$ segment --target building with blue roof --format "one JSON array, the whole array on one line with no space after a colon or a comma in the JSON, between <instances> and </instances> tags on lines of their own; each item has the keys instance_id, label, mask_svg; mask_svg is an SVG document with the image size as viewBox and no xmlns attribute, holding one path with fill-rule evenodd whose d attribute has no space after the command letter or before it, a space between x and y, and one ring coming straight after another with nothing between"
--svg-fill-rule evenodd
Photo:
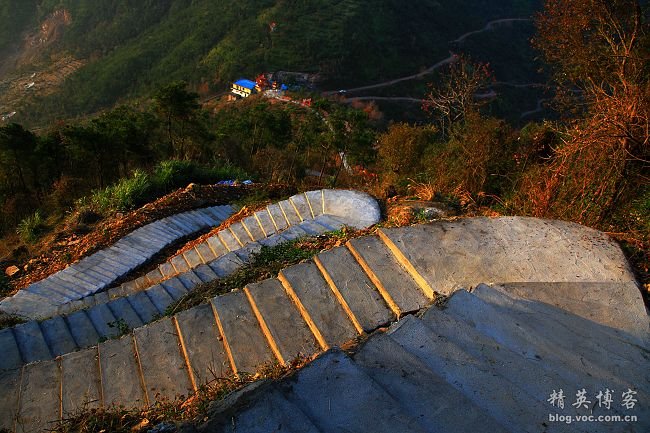
<instances>
[{"instance_id":1,"label":"building with blue roof","mask_svg":"<svg viewBox=\"0 0 650 433\"><path fill-rule=\"evenodd\" d=\"M237 96L237 97L246 98L253 94L257 93L257 84L253 81L243 78L238 80L233 83L231 89L231 93Z\"/></svg>"}]
</instances>

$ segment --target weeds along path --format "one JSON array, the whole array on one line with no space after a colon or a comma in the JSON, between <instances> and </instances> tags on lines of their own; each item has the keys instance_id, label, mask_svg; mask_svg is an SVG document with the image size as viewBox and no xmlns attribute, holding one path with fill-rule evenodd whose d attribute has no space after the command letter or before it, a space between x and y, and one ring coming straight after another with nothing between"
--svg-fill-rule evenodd
<instances>
[{"instance_id":1,"label":"weeds along path","mask_svg":"<svg viewBox=\"0 0 650 433\"><path fill-rule=\"evenodd\" d=\"M402 82L417 79L430 74L443 66L454 63L458 60L458 56L455 54L450 52L449 56L421 72L411 75L390 80L376 84L347 89L324 92L325 95L331 95L342 92L347 93L356 92L373 89L391 86ZM515 22L526 22L532 20L528 18L507 18L490 21L481 29L465 33L455 40L451 41L451 43L461 43L470 36L492 30L498 25Z\"/></svg>"}]
</instances>

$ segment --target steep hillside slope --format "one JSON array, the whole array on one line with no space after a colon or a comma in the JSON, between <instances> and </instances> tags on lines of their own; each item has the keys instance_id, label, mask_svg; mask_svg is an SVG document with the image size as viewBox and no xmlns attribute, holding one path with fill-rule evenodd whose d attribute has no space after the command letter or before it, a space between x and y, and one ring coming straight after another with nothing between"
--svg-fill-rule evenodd
<instances>
[{"instance_id":1,"label":"steep hillside slope","mask_svg":"<svg viewBox=\"0 0 650 433\"><path fill-rule=\"evenodd\" d=\"M65 53L89 62L64 82L59 95L40 100L32 108L32 119L47 114L75 114L91 112L114 103L122 98L137 97L170 80L187 79L198 85L204 83L220 88L232 78L273 70L294 70L320 72L330 84L361 84L406 73L428 65L431 59L447 53L450 41L466 31L479 28L493 18L528 16L539 6L539 0L467 0L462 2L426 0L406 3L395 0L306 0L243 0L235 3L222 0L152 0L136 2L125 0L43 0L22 2L19 8L10 4L9 9L20 11L20 20L0 8L0 49L6 52L18 44L29 45L22 38L56 10L65 10L72 19L57 42L43 49L41 60L48 60L52 55Z\"/></svg>"}]
</instances>

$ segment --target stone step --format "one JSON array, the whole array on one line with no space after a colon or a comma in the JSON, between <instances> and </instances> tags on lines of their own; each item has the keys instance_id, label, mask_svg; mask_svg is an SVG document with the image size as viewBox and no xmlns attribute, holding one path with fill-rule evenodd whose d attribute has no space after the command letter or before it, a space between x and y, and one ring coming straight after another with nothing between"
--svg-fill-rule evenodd
<instances>
[{"instance_id":1,"label":"stone step","mask_svg":"<svg viewBox=\"0 0 650 433\"><path fill-rule=\"evenodd\" d=\"M395 258L391 252L377 236L369 236L350 240L346 245L357 261L380 292L387 304L396 315L400 316L406 313L419 310L429 304L430 300L426 297L417 283Z\"/></svg>"},{"instance_id":2,"label":"stone step","mask_svg":"<svg viewBox=\"0 0 650 433\"><path fill-rule=\"evenodd\" d=\"M18 325L13 328L14 335L21 354L21 357L25 363L51 359L53 357L47 344L40 327L38 321L31 321Z\"/></svg>"},{"instance_id":3,"label":"stone step","mask_svg":"<svg viewBox=\"0 0 650 433\"><path fill-rule=\"evenodd\" d=\"M584 318L635 336L641 341L647 340L650 333L648 313L646 309L641 295L641 291L635 282L572 282L534 283L513 283L501 285L503 290L515 296L529 300L536 300L562 309Z\"/></svg>"},{"instance_id":4,"label":"stone step","mask_svg":"<svg viewBox=\"0 0 650 433\"><path fill-rule=\"evenodd\" d=\"M247 373L254 374L263 364L276 362L277 360L271 351L248 301L243 291L235 291L216 297L211 300L218 326L223 339L224 347L233 367L233 371L237 374Z\"/></svg>"},{"instance_id":5,"label":"stone step","mask_svg":"<svg viewBox=\"0 0 650 433\"><path fill-rule=\"evenodd\" d=\"M403 432L424 432L416 420L409 416L400 409L399 404L358 367L345 355L337 351L330 351L300 371L291 383L281 383L286 398L301 409L320 431L335 432L343 431L384 433Z\"/></svg>"},{"instance_id":6,"label":"stone step","mask_svg":"<svg viewBox=\"0 0 650 433\"><path fill-rule=\"evenodd\" d=\"M538 432L542 431L555 432L563 431L563 427L552 423L547 425L549 408L520 390L504 377L493 374L490 368L426 326L422 321L413 316L407 316L389 331L389 335L402 347L415 356L433 372L452 385L474 403L507 429L514 432Z\"/></svg>"},{"instance_id":7,"label":"stone step","mask_svg":"<svg viewBox=\"0 0 650 433\"><path fill-rule=\"evenodd\" d=\"M188 396L193 390L181 350L180 343L175 326L169 317L134 330L134 336L149 403L163 398L173 400L180 395Z\"/></svg>"},{"instance_id":8,"label":"stone step","mask_svg":"<svg viewBox=\"0 0 650 433\"><path fill-rule=\"evenodd\" d=\"M208 263L213 260L215 260L218 256L214 253L206 241L202 243L198 244L195 248L201 259L202 263Z\"/></svg>"},{"instance_id":9,"label":"stone step","mask_svg":"<svg viewBox=\"0 0 650 433\"><path fill-rule=\"evenodd\" d=\"M254 241L258 241L265 238L267 236L264 231L254 214L243 219L241 223L248 233L250 238Z\"/></svg>"},{"instance_id":10,"label":"stone step","mask_svg":"<svg viewBox=\"0 0 650 433\"><path fill-rule=\"evenodd\" d=\"M278 278L282 283L293 302L297 305L302 316L323 349L342 344L356 337L358 334L350 318L333 293L315 264L305 262L290 267L281 271Z\"/></svg>"},{"instance_id":11,"label":"stone step","mask_svg":"<svg viewBox=\"0 0 650 433\"><path fill-rule=\"evenodd\" d=\"M329 230L328 228L312 220L305 220L298 226L311 236L317 236L322 234Z\"/></svg>"},{"instance_id":12,"label":"stone step","mask_svg":"<svg viewBox=\"0 0 650 433\"><path fill-rule=\"evenodd\" d=\"M149 404L144 391L140 367L135 350L133 336L130 334L121 338L106 341L98 345L101 376L103 403L105 407L113 405L123 405L127 407L142 407Z\"/></svg>"},{"instance_id":13,"label":"stone step","mask_svg":"<svg viewBox=\"0 0 650 433\"><path fill-rule=\"evenodd\" d=\"M217 235L215 235L208 238L206 242L216 257L220 257L228 253L229 251Z\"/></svg>"},{"instance_id":14,"label":"stone step","mask_svg":"<svg viewBox=\"0 0 650 433\"><path fill-rule=\"evenodd\" d=\"M168 306L172 304L174 300L171 295L167 292L163 286L157 284L144 291L152 302L160 314L164 314Z\"/></svg>"},{"instance_id":15,"label":"stone step","mask_svg":"<svg viewBox=\"0 0 650 433\"><path fill-rule=\"evenodd\" d=\"M239 249L234 252L246 265L252 263L255 254L256 254L262 249L262 244L257 242L250 242L243 247Z\"/></svg>"},{"instance_id":16,"label":"stone step","mask_svg":"<svg viewBox=\"0 0 650 433\"><path fill-rule=\"evenodd\" d=\"M40 324L45 340L49 347L51 354L55 357L78 350L78 348L65 320L60 316L45 321Z\"/></svg>"},{"instance_id":17,"label":"stone step","mask_svg":"<svg viewBox=\"0 0 650 433\"><path fill-rule=\"evenodd\" d=\"M608 377L615 383L624 378L635 383L650 383L650 374L646 371L639 371L636 366L646 364L650 358L650 353L646 350L640 351L635 341L622 341L608 328L548 305L519 300L506 293L488 286L481 285L475 289L475 297L489 304L493 310L507 317L512 317L518 325L519 336L533 341L528 346L516 340L506 338L507 333L500 337L496 332L494 338L531 353L543 353L544 349L563 353L564 362L569 363L572 358L585 368L592 369L604 377ZM480 301L474 301L477 305Z\"/></svg>"},{"instance_id":18,"label":"stone step","mask_svg":"<svg viewBox=\"0 0 650 433\"><path fill-rule=\"evenodd\" d=\"M278 230L275 226L267 208L258 211L253 215L264 233L265 236L270 236L278 231Z\"/></svg>"},{"instance_id":19,"label":"stone step","mask_svg":"<svg viewBox=\"0 0 650 433\"><path fill-rule=\"evenodd\" d=\"M22 373L22 368L18 368L10 370L0 371L0 388L2 391L2 398L0 398L0 429L5 429L9 432L17 431L16 420L19 413L19 401Z\"/></svg>"},{"instance_id":20,"label":"stone step","mask_svg":"<svg viewBox=\"0 0 650 433\"><path fill-rule=\"evenodd\" d=\"M270 279L254 284L249 284L244 290L265 336L276 357L283 365L300 356L309 357L320 350L318 343L309 328L303 320L295 306L288 297L280 281L276 279Z\"/></svg>"},{"instance_id":21,"label":"stone step","mask_svg":"<svg viewBox=\"0 0 650 433\"><path fill-rule=\"evenodd\" d=\"M381 218L381 213L378 205L375 199L364 193L351 190L340 190L322 189L323 211L324 214L332 215L342 219L348 225L357 229L363 229L377 223Z\"/></svg>"},{"instance_id":22,"label":"stone step","mask_svg":"<svg viewBox=\"0 0 650 433\"><path fill-rule=\"evenodd\" d=\"M98 354L96 346L95 348L83 350L67 354L62 356L60 361L62 382L61 380L62 411L64 419L65 418L83 409L87 410L91 410L102 406L102 393Z\"/></svg>"},{"instance_id":23,"label":"stone step","mask_svg":"<svg viewBox=\"0 0 650 433\"><path fill-rule=\"evenodd\" d=\"M329 231L334 231L339 230L346 224L339 219L335 217L327 215L318 215L313 221L325 227Z\"/></svg>"},{"instance_id":24,"label":"stone step","mask_svg":"<svg viewBox=\"0 0 650 433\"><path fill-rule=\"evenodd\" d=\"M274 234L264 239L259 242L262 246L271 247L273 247L290 240L283 236L279 232L278 234Z\"/></svg>"},{"instance_id":25,"label":"stone step","mask_svg":"<svg viewBox=\"0 0 650 433\"><path fill-rule=\"evenodd\" d=\"M245 265L245 263L234 253L231 252L208 264L211 269L221 278L229 275Z\"/></svg>"},{"instance_id":26,"label":"stone step","mask_svg":"<svg viewBox=\"0 0 650 433\"><path fill-rule=\"evenodd\" d=\"M267 210L275 226L277 231L285 230L290 225L286 218L278 203L267 206Z\"/></svg>"},{"instance_id":27,"label":"stone step","mask_svg":"<svg viewBox=\"0 0 650 433\"><path fill-rule=\"evenodd\" d=\"M170 261L173 267L176 272L176 274L184 272L190 269L190 267L185 258L182 254L173 257Z\"/></svg>"},{"instance_id":28,"label":"stone step","mask_svg":"<svg viewBox=\"0 0 650 433\"><path fill-rule=\"evenodd\" d=\"M302 221L310 220L314 218L314 216L311 211L311 208L307 199L304 194L298 194L289 198L289 201L298 215Z\"/></svg>"},{"instance_id":29,"label":"stone step","mask_svg":"<svg viewBox=\"0 0 650 433\"><path fill-rule=\"evenodd\" d=\"M57 361L31 363L23 367L20 396L20 411L18 423L21 432L40 432L51 429L56 421L61 419L60 406L60 369Z\"/></svg>"},{"instance_id":30,"label":"stone step","mask_svg":"<svg viewBox=\"0 0 650 433\"><path fill-rule=\"evenodd\" d=\"M371 338L353 357L355 363L359 366L393 398L399 403L401 408L413 418L419 420L420 427L429 432L469 432L488 431L494 433L507 433L507 431L488 414L473 404L470 400L439 376L431 371L416 357L408 352L387 335L379 334Z\"/></svg>"},{"instance_id":31,"label":"stone step","mask_svg":"<svg viewBox=\"0 0 650 433\"><path fill-rule=\"evenodd\" d=\"M229 375L231 371L230 363L224 349L220 332L217 326L212 308L207 304L203 304L177 314L175 318L181 338L183 352L184 356L191 368L192 380L196 389L209 382Z\"/></svg>"},{"instance_id":32,"label":"stone step","mask_svg":"<svg viewBox=\"0 0 650 433\"><path fill-rule=\"evenodd\" d=\"M169 279L162 282L161 284L173 298L175 302L176 301L182 298L188 291L182 283L177 277L174 277Z\"/></svg>"},{"instance_id":33,"label":"stone step","mask_svg":"<svg viewBox=\"0 0 650 433\"><path fill-rule=\"evenodd\" d=\"M241 222L236 222L229 226L228 230L233 234L240 246L244 246L250 242L255 241Z\"/></svg>"},{"instance_id":34,"label":"stone step","mask_svg":"<svg viewBox=\"0 0 650 433\"><path fill-rule=\"evenodd\" d=\"M202 282L209 282L219 278L217 274L206 264L202 264L194 269L194 273L200 278Z\"/></svg>"},{"instance_id":35,"label":"stone step","mask_svg":"<svg viewBox=\"0 0 650 433\"><path fill-rule=\"evenodd\" d=\"M277 203L285 219L291 227L293 225L298 225L302 220L300 216L290 200L284 200Z\"/></svg>"},{"instance_id":36,"label":"stone step","mask_svg":"<svg viewBox=\"0 0 650 433\"><path fill-rule=\"evenodd\" d=\"M264 392L249 399L246 393L250 388L254 388L253 394L261 389L256 388L257 384L253 385L235 393L227 398L226 402L222 403L226 408L222 413L217 410L211 413L209 421L200 427L200 431L217 431L225 433L252 432L299 433L320 433L320 431L296 405L291 403L283 396L281 392L271 386L264 388ZM235 414L231 414L226 405L231 402L245 408ZM236 398L242 393L243 397Z\"/></svg>"},{"instance_id":37,"label":"stone step","mask_svg":"<svg viewBox=\"0 0 650 433\"><path fill-rule=\"evenodd\" d=\"M155 306L149 297L145 292L138 292L127 298L133 308L137 313L143 323L148 323L154 320L159 317L161 313Z\"/></svg>"},{"instance_id":38,"label":"stone step","mask_svg":"<svg viewBox=\"0 0 650 433\"><path fill-rule=\"evenodd\" d=\"M99 304L86 311L93 325L100 337L109 338L119 335L119 329L117 320L106 304Z\"/></svg>"},{"instance_id":39,"label":"stone step","mask_svg":"<svg viewBox=\"0 0 650 433\"><path fill-rule=\"evenodd\" d=\"M304 193L310 208L312 215L316 218L324 213L323 200L323 190L318 190L316 191L309 191Z\"/></svg>"},{"instance_id":40,"label":"stone step","mask_svg":"<svg viewBox=\"0 0 650 433\"><path fill-rule=\"evenodd\" d=\"M242 246L237 239L233 233L229 230L222 230L217 233L218 238L229 251L234 251L238 249Z\"/></svg>"},{"instance_id":41,"label":"stone step","mask_svg":"<svg viewBox=\"0 0 650 433\"><path fill-rule=\"evenodd\" d=\"M191 269L185 272L178 275L178 278L189 291L193 290L196 286L202 283L202 281Z\"/></svg>"},{"instance_id":42,"label":"stone step","mask_svg":"<svg viewBox=\"0 0 650 433\"><path fill-rule=\"evenodd\" d=\"M292 240L304 237L310 236L310 234L305 230L301 227L296 225L293 225L286 229L287 230L282 231L282 236L288 240Z\"/></svg>"},{"instance_id":43,"label":"stone step","mask_svg":"<svg viewBox=\"0 0 650 433\"><path fill-rule=\"evenodd\" d=\"M182 254L190 268L194 268L204 263L200 255L199 254L196 249L192 248L192 249L186 251Z\"/></svg>"},{"instance_id":44,"label":"stone step","mask_svg":"<svg viewBox=\"0 0 650 433\"><path fill-rule=\"evenodd\" d=\"M146 274L146 277L149 282L150 285L152 285L160 283L164 278L164 277L160 269L156 268Z\"/></svg>"},{"instance_id":45,"label":"stone step","mask_svg":"<svg viewBox=\"0 0 650 433\"><path fill-rule=\"evenodd\" d=\"M65 317L72 335L78 347L87 347L98 344L100 337L92 322L84 310L80 310Z\"/></svg>"},{"instance_id":46,"label":"stone step","mask_svg":"<svg viewBox=\"0 0 650 433\"><path fill-rule=\"evenodd\" d=\"M177 273L172 264L168 261L159 265L158 269L163 276L163 277L167 278L175 276Z\"/></svg>"},{"instance_id":47,"label":"stone step","mask_svg":"<svg viewBox=\"0 0 650 433\"><path fill-rule=\"evenodd\" d=\"M519 390L537 401L542 405L547 404L547 399L553 389L562 389L572 393L579 389L584 388L590 390L590 395L594 395L602 385L601 378L593 378L582 369L575 371L550 363L545 360L533 359L519 355L481 333L474 328L445 311L437 311L431 308L422 318L425 323L486 366L489 365L493 374L505 377ZM613 414L624 415L617 406L610 409L592 407L577 409L569 408L567 412L574 415L602 415ZM592 430L578 425L575 429L587 432Z\"/></svg>"},{"instance_id":48,"label":"stone step","mask_svg":"<svg viewBox=\"0 0 650 433\"><path fill-rule=\"evenodd\" d=\"M0 359L0 371L14 369L20 367L23 363L18 345L14 336L14 331L10 328L7 328L0 330L0 346L2 349L3 353Z\"/></svg>"},{"instance_id":49,"label":"stone step","mask_svg":"<svg viewBox=\"0 0 650 433\"><path fill-rule=\"evenodd\" d=\"M133 308L127 299L123 297L110 301L107 305L110 309L118 322L124 323L129 329L133 329L143 325L144 324L137 313Z\"/></svg>"},{"instance_id":50,"label":"stone step","mask_svg":"<svg viewBox=\"0 0 650 433\"><path fill-rule=\"evenodd\" d=\"M346 310L349 316L354 318L354 323L359 333L371 331L387 324L397 318L390 310L374 285L364 272L348 249L344 247L334 249L319 254L314 260L330 287Z\"/></svg>"}]
</instances>

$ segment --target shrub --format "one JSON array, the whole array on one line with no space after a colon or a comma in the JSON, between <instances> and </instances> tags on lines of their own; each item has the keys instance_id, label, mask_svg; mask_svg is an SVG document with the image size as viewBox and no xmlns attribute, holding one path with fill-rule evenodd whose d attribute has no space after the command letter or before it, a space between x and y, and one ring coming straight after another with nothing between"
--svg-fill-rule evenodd
<instances>
[{"instance_id":1,"label":"shrub","mask_svg":"<svg viewBox=\"0 0 650 433\"><path fill-rule=\"evenodd\" d=\"M114 185L101 190L94 191L91 197L91 206L102 212L111 211L124 211L132 208L146 198L153 188L149 175L140 170L136 170L130 178L123 179Z\"/></svg>"},{"instance_id":2,"label":"shrub","mask_svg":"<svg viewBox=\"0 0 650 433\"><path fill-rule=\"evenodd\" d=\"M35 242L39 237L45 230L45 224L40 212L37 211L32 215L22 220L19 224L17 228L17 233L24 242L29 243Z\"/></svg>"}]
</instances>

